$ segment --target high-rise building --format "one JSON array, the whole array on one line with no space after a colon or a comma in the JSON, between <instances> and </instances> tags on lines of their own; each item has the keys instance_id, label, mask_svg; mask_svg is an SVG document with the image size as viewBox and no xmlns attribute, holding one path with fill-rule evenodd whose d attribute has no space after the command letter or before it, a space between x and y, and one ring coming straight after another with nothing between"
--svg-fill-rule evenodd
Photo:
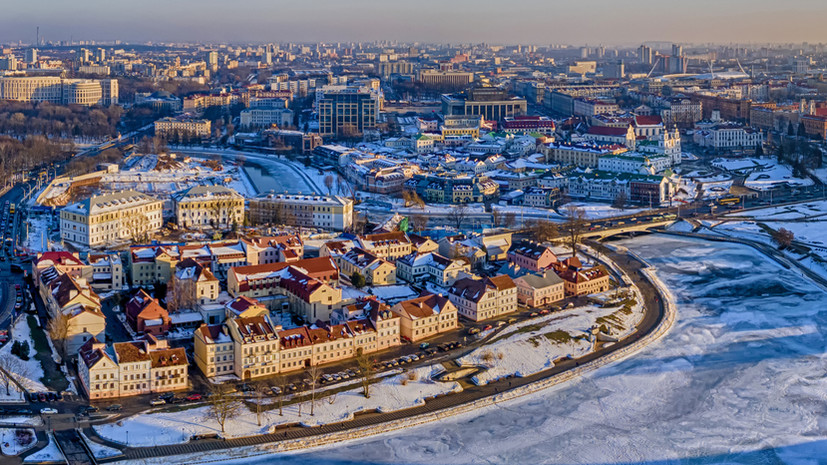
<instances>
[{"instance_id":1,"label":"high-rise building","mask_svg":"<svg viewBox=\"0 0 827 465\"><path fill-rule=\"evenodd\" d=\"M603 75L606 78L618 79L622 79L625 74L625 68L623 60L616 60L618 61L609 62L604 66Z\"/></svg>"},{"instance_id":2,"label":"high-rise building","mask_svg":"<svg viewBox=\"0 0 827 465\"><path fill-rule=\"evenodd\" d=\"M381 97L375 92L363 87L331 86L326 86L318 91L317 96L319 127L319 133L325 136L347 137L362 134L366 131L375 129L381 104Z\"/></svg>"},{"instance_id":3,"label":"high-rise building","mask_svg":"<svg viewBox=\"0 0 827 465\"><path fill-rule=\"evenodd\" d=\"M638 57L641 63L648 64L652 64L652 49L645 45L641 45L638 50Z\"/></svg>"},{"instance_id":4,"label":"high-rise building","mask_svg":"<svg viewBox=\"0 0 827 465\"><path fill-rule=\"evenodd\" d=\"M25 55L25 59L26 63L36 63L38 60L38 50L35 48L29 48L31 49L27 49Z\"/></svg>"},{"instance_id":5,"label":"high-rise building","mask_svg":"<svg viewBox=\"0 0 827 465\"><path fill-rule=\"evenodd\" d=\"M106 60L106 53L105 49L99 47L96 51L96 58L97 62L102 63Z\"/></svg>"},{"instance_id":6,"label":"high-rise building","mask_svg":"<svg viewBox=\"0 0 827 465\"><path fill-rule=\"evenodd\" d=\"M207 64L210 68L210 69L214 71L217 70L218 66L218 52L216 51L208 51L207 54L206 58Z\"/></svg>"},{"instance_id":7,"label":"high-rise building","mask_svg":"<svg viewBox=\"0 0 827 465\"><path fill-rule=\"evenodd\" d=\"M683 49L681 45L677 44L672 44L672 55L678 57L683 56Z\"/></svg>"}]
</instances>

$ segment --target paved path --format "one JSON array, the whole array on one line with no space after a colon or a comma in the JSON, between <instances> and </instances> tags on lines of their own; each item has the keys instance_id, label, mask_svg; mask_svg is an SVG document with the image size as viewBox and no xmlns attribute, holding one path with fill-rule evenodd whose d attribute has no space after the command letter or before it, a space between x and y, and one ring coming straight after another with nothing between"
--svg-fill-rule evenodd
<instances>
[{"instance_id":1,"label":"paved path","mask_svg":"<svg viewBox=\"0 0 827 465\"><path fill-rule=\"evenodd\" d=\"M225 440L202 440L176 445L158 446L150 448L127 448L124 452L124 459L137 459L195 453L278 442L334 433L438 411L474 401L549 378L628 346L655 329L663 319L665 311L663 299L641 271L646 265L630 255L615 252L596 243L589 244L614 261L620 268L624 270L639 288L643 297L646 311L635 333L609 347L605 347L578 359L562 362L549 369L526 377L505 379L482 386L470 386L461 392L427 400L424 405L408 409L384 413L367 413L347 422L311 427L292 426L281 429L275 433ZM96 437L91 429L87 429L87 436Z\"/></svg>"}]
</instances>

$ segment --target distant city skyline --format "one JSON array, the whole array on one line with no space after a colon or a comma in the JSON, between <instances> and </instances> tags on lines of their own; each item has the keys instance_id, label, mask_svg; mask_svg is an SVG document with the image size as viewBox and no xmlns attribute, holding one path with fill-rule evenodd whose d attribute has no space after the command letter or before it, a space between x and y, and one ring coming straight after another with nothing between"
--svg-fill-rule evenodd
<instances>
[{"instance_id":1,"label":"distant city skyline","mask_svg":"<svg viewBox=\"0 0 827 465\"><path fill-rule=\"evenodd\" d=\"M393 40L407 42L546 44L632 45L643 41L670 41L686 43L824 43L821 21L827 14L827 3L822 0L792 0L785 3L765 0L699 0L677 6L672 2L649 0L586 0L578 3L553 0L515 0L505 4L484 4L468 0L422 0L414 2L363 0L319 0L303 3L257 0L242 0L231 5L217 0L192 0L124 2L107 0L80 0L73 2L43 0L35 2L9 2L0 18L0 42L34 42L36 26L47 41L78 40L141 42L149 41L214 42L293 42Z\"/></svg>"}]
</instances>

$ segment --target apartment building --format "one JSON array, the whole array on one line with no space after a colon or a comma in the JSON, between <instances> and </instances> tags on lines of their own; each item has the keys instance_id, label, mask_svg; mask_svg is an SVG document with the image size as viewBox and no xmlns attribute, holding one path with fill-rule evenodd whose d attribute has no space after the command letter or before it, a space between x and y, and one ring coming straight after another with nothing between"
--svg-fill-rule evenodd
<instances>
[{"instance_id":1,"label":"apartment building","mask_svg":"<svg viewBox=\"0 0 827 465\"><path fill-rule=\"evenodd\" d=\"M64 207L60 213L60 232L63 240L87 247L99 247L129 240L142 240L160 230L163 223L163 203L145 194L132 190L92 196L88 199Z\"/></svg>"},{"instance_id":2,"label":"apartment building","mask_svg":"<svg viewBox=\"0 0 827 465\"><path fill-rule=\"evenodd\" d=\"M78 374L82 386L90 399L113 398L144 394L184 390L189 387L188 364L184 348L169 348L166 341L156 339L151 334L135 341L116 343L109 346L95 339L88 340L79 350Z\"/></svg>"},{"instance_id":3,"label":"apartment building","mask_svg":"<svg viewBox=\"0 0 827 465\"><path fill-rule=\"evenodd\" d=\"M553 142L539 147L540 153L544 154L546 162L555 162L564 165L569 165L583 167L597 167L600 158L607 155L617 155L628 151L627 147L620 145L610 145L604 146L573 144L565 142Z\"/></svg>"},{"instance_id":4,"label":"apartment building","mask_svg":"<svg viewBox=\"0 0 827 465\"><path fill-rule=\"evenodd\" d=\"M179 192L173 195L174 209L176 220L179 227L188 228L229 228L233 225L242 225L244 216L244 197L234 190L220 185L212 185L208 186L200 185Z\"/></svg>"},{"instance_id":5,"label":"apartment building","mask_svg":"<svg viewBox=\"0 0 827 465\"><path fill-rule=\"evenodd\" d=\"M211 122L208 120L204 120L187 117L176 118L172 117L167 117L154 121L154 127L155 135L167 138L169 140L185 138L207 139L211 137L212 133Z\"/></svg>"},{"instance_id":6,"label":"apartment building","mask_svg":"<svg viewBox=\"0 0 827 465\"><path fill-rule=\"evenodd\" d=\"M610 287L610 280L608 272L602 265L598 265L591 267L584 267L581 261L576 257L571 257L553 265L554 270L564 282L565 294L569 296L576 296L593 294L608 291Z\"/></svg>"},{"instance_id":7,"label":"apartment building","mask_svg":"<svg viewBox=\"0 0 827 465\"><path fill-rule=\"evenodd\" d=\"M456 307L460 315L474 321L481 321L498 317L505 314L511 313L517 310L517 288L513 280L507 274L493 277L487 277L481 280L469 278L460 279L450 288L448 295L451 301Z\"/></svg>"},{"instance_id":8,"label":"apartment building","mask_svg":"<svg viewBox=\"0 0 827 465\"><path fill-rule=\"evenodd\" d=\"M145 333L157 336L163 335L169 331L171 322L169 314L165 308L161 306L158 300L153 298L142 289L139 289L131 299L127 303L124 308L124 312L127 322L134 332L141 334Z\"/></svg>"},{"instance_id":9,"label":"apartment building","mask_svg":"<svg viewBox=\"0 0 827 465\"><path fill-rule=\"evenodd\" d=\"M512 263L521 267L535 272L539 272L547 269L558 260L556 256L547 246L534 242L524 241L515 245L508 251L507 258L509 263Z\"/></svg>"},{"instance_id":10,"label":"apartment building","mask_svg":"<svg viewBox=\"0 0 827 465\"><path fill-rule=\"evenodd\" d=\"M353 248L341 257L337 262L340 268L340 273L345 276L349 277L357 272L364 277L367 284L372 285L387 285L396 283L396 274L397 266L393 263L378 257L359 248Z\"/></svg>"},{"instance_id":11,"label":"apartment building","mask_svg":"<svg viewBox=\"0 0 827 465\"><path fill-rule=\"evenodd\" d=\"M69 274L60 273L56 268L52 267L42 271L40 275L39 291L47 310L52 318L65 318L64 346L66 355L73 356L83 344L93 338L105 342L105 336L106 318L101 310L100 298L91 288L84 278L76 278Z\"/></svg>"},{"instance_id":12,"label":"apartment building","mask_svg":"<svg viewBox=\"0 0 827 465\"><path fill-rule=\"evenodd\" d=\"M248 209L249 219L252 224L282 224L303 227L342 231L348 229L352 226L353 212L353 204L352 200L337 196L324 196L293 194L268 194L250 199Z\"/></svg>"},{"instance_id":13,"label":"apartment building","mask_svg":"<svg viewBox=\"0 0 827 465\"><path fill-rule=\"evenodd\" d=\"M293 126L294 118L294 114L292 110L281 108L249 108L251 109L242 110L240 114L240 126L245 129L262 128L268 128L275 125L280 128Z\"/></svg>"},{"instance_id":14,"label":"apartment building","mask_svg":"<svg viewBox=\"0 0 827 465\"><path fill-rule=\"evenodd\" d=\"M558 276L552 269L541 273L529 273L513 279L517 287L517 297L519 303L530 308L540 308L561 301L565 298L565 288L563 279Z\"/></svg>"},{"instance_id":15,"label":"apartment building","mask_svg":"<svg viewBox=\"0 0 827 465\"><path fill-rule=\"evenodd\" d=\"M234 373L235 365L235 353L233 341L229 334L228 325L210 325L202 324L194 333L194 345L193 358L196 365L202 373L208 377L228 375Z\"/></svg>"},{"instance_id":16,"label":"apartment building","mask_svg":"<svg viewBox=\"0 0 827 465\"><path fill-rule=\"evenodd\" d=\"M400 334L403 339L414 342L431 337L443 332L458 328L457 307L447 298L440 295L431 294L397 303L390 310L400 317Z\"/></svg>"},{"instance_id":17,"label":"apartment building","mask_svg":"<svg viewBox=\"0 0 827 465\"><path fill-rule=\"evenodd\" d=\"M322 256L317 258L310 258L288 263L282 262L238 267L234 267L229 270L227 280L227 289L230 295L236 297L242 295L260 300L264 297L285 294L280 287L281 279L285 276L289 267L293 267L312 278L328 283L336 283L339 279L339 268L331 257Z\"/></svg>"},{"instance_id":18,"label":"apartment building","mask_svg":"<svg viewBox=\"0 0 827 465\"><path fill-rule=\"evenodd\" d=\"M358 237L358 241L362 249L370 253L387 260L395 260L399 258L411 254L413 246L410 240L404 232L397 231L395 232L385 232L369 234Z\"/></svg>"}]
</instances>

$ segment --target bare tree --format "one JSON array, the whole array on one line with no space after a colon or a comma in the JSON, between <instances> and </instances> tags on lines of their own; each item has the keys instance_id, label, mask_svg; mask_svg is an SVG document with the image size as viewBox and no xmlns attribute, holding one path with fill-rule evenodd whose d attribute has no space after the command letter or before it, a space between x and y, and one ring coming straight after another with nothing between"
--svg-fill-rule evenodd
<instances>
[{"instance_id":1,"label":"bare tree","mask_svg":"<svg viewBox=\"0 0 827 465\"><path fill-rule=\"evenodd\" d=\"M539 219L529 222L526 226L537 241L542 242L547 242L557 237L559 233L557 225L551 221Z\"/></svg>"},{"instance_id":2,"label":"bare tree","mask_svg":"<svg viewBox=\"0 0 827 465\"><path fill-rule=\"evenodd\" d=\"M794 233L791 231L784 228L779 228L778 230L772 233L772 238L779 246L784 247L789 247L792 243L794 239Z\"/></svg>"},{"instance_id":3,"label":"bare tree","mask_svg":"<svg viewBox=\"0 0 827 465\"><path fill-rule=\"evenodd\" d=\"M196 292L196 283L190 279L181 279L174 273L168 287L168 292L166 298L167 310L173 312L185 309L190 309L194 308L197 299Z\"/></svg>"},{"instance_id":4,"label":"bare tree","mask_svg":"<svg viewBox=\"0 0 827 465\"><path fill-rule=\"evenodd\" d=\"M214 420L220 425L222 435L225 431L225 425L227 420L235 415L239 410L241 406L237 399L233 397L223 385L216 384L211 386L208 407L206 414L207 418Z\"/></svg>"},{"instance_id":5,"label":"bare tree","mask_svg":"<svg viewBox=\"0 0 827 465\"><path fill-rule=\"evenodd\" d=\"M514 227L516 224L516 215L513 211L509 211L504 214L503 222L505 227L510 229Z\"/></svg>"},{"instance_id":6,"label":"bare tree","mask_svg":"<svg viewBox=\"0 0 827 465\"><path fill-rule=\"evenodd\" d=\"M329 174L324 177L324 184L328 191L328 195L332 195L334 183L335 183L335 178L330 174Z\"/></svg>"},{"instance_id":7,"label":"bare tree","mask_svg":"<svg viewBox=\"0 0 827 465\"><path fill-rule=\"evenodd\" d=\"M263 382L259 381L254 384L256 397L256 410L257 424L260 428L261 424L261 416L262 398L270 388Z\"/></svg>"},{"instance_id":8,"label":"bare tree","mask_svg":"<svg viewBox=\"0 0 827 465\"><path fill-rule=\"evenodd\" d=\"M61 311L59 309L51 318L48 324L48 332L56 351L62 362L66 358L69 342L69 317Z\"/></svg>"},{"instance_id":9,"label":"bare tree","mask_svg":"<svg viewBox=\"0 0 827 465\"><path fill-rule=\"evenodd\" d=\"M312 365L307 369L307 373L310 384L311 390L311 394L310 415L314 417L314 412L316 391L316 387L322 374L322 372L318 365Z\"/></svg>"},{"instance_id":10,"label":"bare tree","mask_svg":"<svg viewBox=\"0 0 827 465\"><path fill-rule=\"evenodd\" d=\"M146 214L138 212L134 212L122 218L121 223L123 230L127 232L133 243L146 242L149 237L149 220Z\"/></svg>"},{"instance_id":11,"label":"bare tree","mask_svg":"<svg viewBox=\"0 0 827 465\"><path fill-rule=\"evenodd\" d=\"M277 394L279 406L279 416L283 416L283 401L286 389L287 382L286 381L286 377L281 374L277 374L274 379L275 383L278 388Z\"/></svg>"},{"instance_id":12,"label":"bare tree","mask_svg":"<svg viewBox=\"0 0 827 465\"><path fill-rule=\"evenodd\" d=\"M375 373L375 368L374 363L370 356L362 350L357 351L356 360L362 375L361 382L362 382L363 394L366 398L370 398L370 386Z\"/></svg>"},{"instance_id":13,"label":"bare tree","mask_svg":"<svg viewBox=\"0 0 827 465\"><path fill-rule=\"evenodd\" d=\"M23 377L28 377L28 367L22 360L15 356L9 354L0 358L0 381L5 388L6 396L10 396L10 387L14 380L14 376Z\"/></svg>"},{"instance_id":14,"label":"bare tree","mask_svg":"<svg viewBox=\"0 0 827 465\"><path fill-rule=\"evenodd\" d=\"M568 204L565 209L567 219L563 225L563 231L565 232L567 245L571 248L573 256L576 256L576 247L580 240L587 223L586 214L584 210L573 204Z\"/></svg>"},{"instance_id":15,"label":"bare tree","mask_svg":"<svg viewBox=\"0 0 827 465\"><path fill-rule=\"evenodd\" d=\"M410 216L410 223L414 230L418 232L422 231L427 228L427 226L429 219L426 215L422 214L415 214Z\"/></svg>"},{"instance_id":16,"label":"bare tree","mask_svg":"<svg viewBox=\"0 0 827 465\"><path fill-rule=\"evenodd\" d=\"M452 207L452 209L448 212L447 217L450 222L459 230L469 214L469 209L467 205L463 204L459 204Z\"/></svg>"},{"instance_id":17,"label":"bare tree","mask_svg":"<svg viewBox=\"0 0 827 465\"><path fill-rule=\"evenodd\" d=\"M621 191L614 199L613 204L612 202L612 207L622 210L625 209L626 204L628 200L627 196L625 192Z\"/></svg>"},{"instance_id":18,"label":"bare tree","mask_svg":"<svg viewBox=\"0 0 827 465\"><path fill-rule=\"evenodd\" d=\"M503 220L503 215L501 211L495 208L492 208L491 214L492 218L492 224L494 228L500 227Z\"/></svg>"}]
</instances>

